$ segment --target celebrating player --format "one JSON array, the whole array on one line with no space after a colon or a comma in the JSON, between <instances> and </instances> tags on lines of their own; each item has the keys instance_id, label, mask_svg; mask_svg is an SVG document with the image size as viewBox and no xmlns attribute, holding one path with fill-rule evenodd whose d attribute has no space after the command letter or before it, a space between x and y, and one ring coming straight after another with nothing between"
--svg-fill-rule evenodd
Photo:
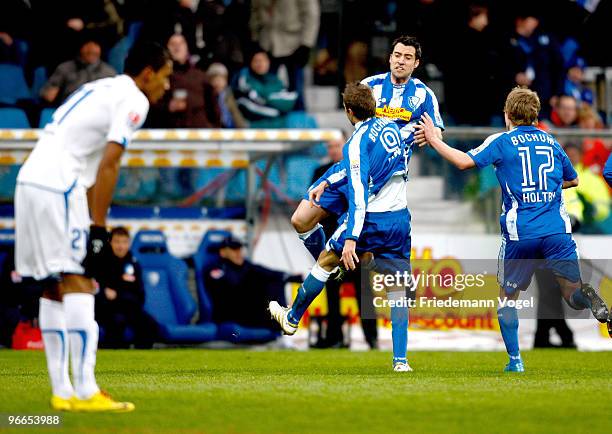
<instances>
[{"instance_id":1,"label":"celebrating player","mask_svg":"<svg viewBox=\"0 0 612 434\"><path fill-rule=\"evenodd\" d=\"M500 222L503 238L500 255L503 259L498 276L500 287L500 299L517 300L520 292L528 287L537 265L534 259L542 258L555 275L564 298L570 307L577 310L589 308L598 321L610 324L612 318L608 318L608 310L604 302L590 285L582 283L581 279L575 242L572 237L570 219L564 207L561 189L578 186L578 177L567 156L561 147L551 135L535 127L540 109L540 102L536 93L528 89L516 88L508 94L504 109L505 120L508 131L489 136L480 146L466 153L450 147L442 141L436 133L432 119L427 116L420 123L416 137L420 143L427 142L444 158L462 170L476 167L482 168L493 164L502 190L503 206ZM519 352L518 331L518 315L516 307L507 305L498 309L499 326L510 359L504 371L524 372L524 365Z\"/></svg>"},{"instance_id":2,"label":"celebrating player","mask_svg":"<svg viewBox=\"0 0 612 434\"><path fill-rule=\"evenodd\" d=\"M401 36L393 41L389 58L390 72L365 78L361 81L372 89L376 102L376 117L393 120L399 127L402 139L408 151L408 161L412 153L414 128L425 113L435 120L435 127L438 135L442 137L443 122L440 114L437 100L433 92L421 80L411 77L413 72L419 65L422 54L421 46L416 38L409 36ZM319 222L330 215L341 216L346 210L346 192L342 189L326 190L315 207L311 204L307 193L292 216L291 221L301 240L312 255L316 259L325 246L325 235ZM309 187L309 192L325 180L321 178Z\"/></svg>"},{"instance_id":3,"label":"celebrating player","mask_svg":"<svg viewBox=\"0 0 612 434\"><path fill-rule=\"evenodd\" d=\"M333 190L339 185L346 185L348 212L300 288L291 308L286 308L273 301L269 306L270 312L286 334L291 335L296 332L300 319L310 304L322 290L332 271L342 261L346 268L353 270L363 254L369 252L382 259L404 260L404 264L409 268L410 246L410 217L406 201L406 149L396 124L388 120L375 117L375 102L370 88L362 84L348 84L343 95L346 116L357 128L343 149L343 159L340 165L329 170L324 176L325 180L310 192L310 199L318 199L326 188ZM395 318L394 339L394 370L399 371L410 371L406 356L407 309L392 310L392 322Z\"/></svg>"},{"instance_id":4,"label":"celebrating player","mask_svg":"<svg viewBox=\"0 0 612 434\"><path fill-rule=\"evenodd\" d=\"M423 115L427 114L435 120L436 134L441 138L444 125L440 115L437 99L432 91L421 81L412 77L412 73L419 65L422 54L421 45L415 37L401 36L392 42L392 51L389 58L390 72L365 78L362 82L372 89L376 103L375 116L392 120L398 125L406 151L406 164L408 164L412 151L415 127ZM346 186L326 190L323 194L316 197L316 206L311 202L312 191L324 181L323 176L311 186L291 218L292 223L306 247L315 259L325 247L325 235L319 222L330 215L341 216L347 209ZM394 342L394 348L407 346L407 331L399 331L398 324L408 323L408 311L400 313L399 309L392 309L392 323ZM417 144L421 144L417 138Z\"/></svg>"},{"instance_id":5,"label":"celebrating player","mask_svg":"<svg viewBox=\"0 0 612 434\"><path fill-rule=\"evenodd\" d=\"M43 282L45 288L40 303L39 318L52 388L51 406L54 410L127 412L135 409L132 403L115 401L99 390L94 373L98 336L98 326L94 319L94 280L101 257L108 249L106 217L118 176L120 158L134 131L142 125L148 113L149 104L158 101L169 86L168 78L173 69L165 49L155 44L142 44L134 47L125 61L125 74L85 84L68 98L55 112L52 123L46 127L31 154L19 172L15 196L16 246L15 254L17 271L22 275L32 277ZM71 357L74 388L68 374L68 353Z\"/></svg>"}]
</instances>

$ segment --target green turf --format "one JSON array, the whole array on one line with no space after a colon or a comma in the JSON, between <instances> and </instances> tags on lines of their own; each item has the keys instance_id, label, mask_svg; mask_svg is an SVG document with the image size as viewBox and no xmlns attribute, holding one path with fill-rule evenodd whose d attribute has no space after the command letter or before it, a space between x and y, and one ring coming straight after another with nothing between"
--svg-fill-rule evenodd
<instances>
[{"instance_id":1,"label":"green turf","mask_svg":"<svg viewBox=\"0 0 612 434\"><path fill-rule=\"evenodd\" d=\"M410 359L415 372L398 374L390 370L390 353L325 350L304 352L175 349L144 351L99 351L97 375L100 385L118 398L135 402L136 412L128 414L64 414L63 428L32 429L28 432L197 433L289 433L356 432L409 433L576 432L606 432L610 431L612 392L612 353L579 353L574 351L548 350L531 351L524 354L527 372L523 374L505 374L500 372L507 358L503 353L477 353L415 352ZM49 389L43 352L0 351L0 414L48 414ZM20 428L13 432L24 433L28 429Z\"/></svg>"}]
</instances>

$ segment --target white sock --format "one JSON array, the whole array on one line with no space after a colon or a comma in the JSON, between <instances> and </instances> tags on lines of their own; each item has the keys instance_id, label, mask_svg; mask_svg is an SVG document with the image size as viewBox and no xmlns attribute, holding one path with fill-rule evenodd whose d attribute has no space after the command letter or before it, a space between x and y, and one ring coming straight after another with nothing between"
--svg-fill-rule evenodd
<instances>
[{"instance_id":1,"label":"white sock","mask_svg":"<svg viewBox=\"0 0 612 434\"><path fill-rule=\"evenodd\" d=\"M48 371L51 383L53 396L54 395L67 399L74 395L74 390L68 372L68 362L69 344L66 326L63 303L40 297L39 306L39 324L41 329L45 350Z\"/></svg>"},{"instance_id":2,"label":"white sock","mask_svg":"<svg viewBox=\"0 0 612 434\"><path fill-rule=\"evenodd\" d=\"M94 318L94 295L85 293L68 293L63 296L63 301L66 318L66 324L70 340L70 348L73 379L77 397L81 399L88 399L99 390L96 382L94 373L99 330Z\"/></svg>"}]
</instances>

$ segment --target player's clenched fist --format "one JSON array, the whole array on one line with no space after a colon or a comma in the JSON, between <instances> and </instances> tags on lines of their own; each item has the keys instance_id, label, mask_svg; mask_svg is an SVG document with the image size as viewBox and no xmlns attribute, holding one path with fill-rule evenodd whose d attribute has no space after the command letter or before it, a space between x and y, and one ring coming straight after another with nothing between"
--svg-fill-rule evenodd
<instances>
[{"instance_id":1,"label":"player's clenched fist","mask_svg":"<svg viewBox=\"0 0 612 434\"><path fill-rule=\"evenodd\" d=\"M89 277L97 278L101 270L101 267L108 252L109 244L109 234L106 228L102 226L92 225L90 229L87 247L87 251L86 256L83 262L83 266L85 270L85 275Z\"/></svg>"}]
</instances>

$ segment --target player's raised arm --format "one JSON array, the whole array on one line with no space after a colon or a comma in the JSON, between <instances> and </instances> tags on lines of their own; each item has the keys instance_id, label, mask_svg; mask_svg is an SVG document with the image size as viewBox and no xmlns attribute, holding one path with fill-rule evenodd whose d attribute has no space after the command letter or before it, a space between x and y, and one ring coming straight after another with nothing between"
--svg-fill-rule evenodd
<instances>
[{"instance_id":1,"label":"player's raised arm","mask_svg":"<svg viewBox=\"0 0 612 434\"><path fill-rule=\"evenodd\" d=\"M451 163L461 170L465 170L475 167L475 162L467 153L453 148L448 145L440 138L441 134L440 130L435 125L430 116L425 112L418 126L416 124L417 132L415 135L415 139L420 146L429 143L443 158Z\"/></svg>"}]
</instances>

